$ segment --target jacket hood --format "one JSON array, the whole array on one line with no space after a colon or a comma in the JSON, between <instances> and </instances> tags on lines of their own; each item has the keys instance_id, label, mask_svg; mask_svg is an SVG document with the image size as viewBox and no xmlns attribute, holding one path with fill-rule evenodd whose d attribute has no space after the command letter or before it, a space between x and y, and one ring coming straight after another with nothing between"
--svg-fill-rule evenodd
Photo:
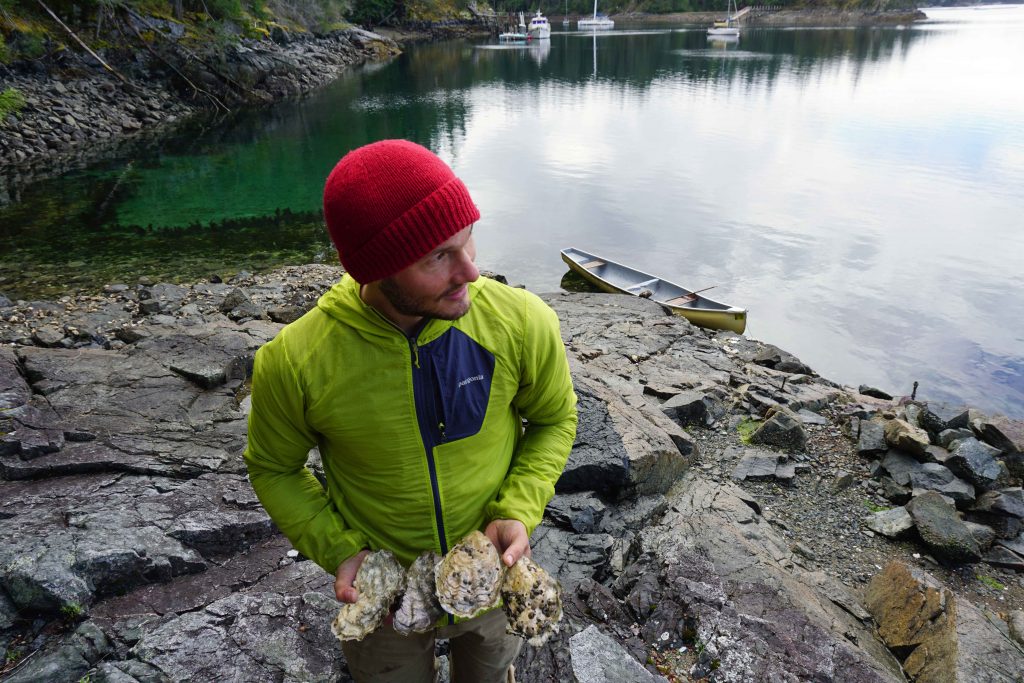
<instances>
[{"instance_id":1,"label":"jacket hood","mask_svg":"<svg viewBox=\"0 0 1024 683\"><path fill-rule=\"evenodd\" d=\"M317 307L332 318L355 329L365 336L394 338L396 334L405 336L401 329L374 308L363 301L359 295L360 284L346 272L339 282L319 298ZM436 337L453 324L451 321L431 319L416 337L422 344ZM469 284L469 294L471 301L482 284L483 277Z\"/></svg>"}]
</instances>

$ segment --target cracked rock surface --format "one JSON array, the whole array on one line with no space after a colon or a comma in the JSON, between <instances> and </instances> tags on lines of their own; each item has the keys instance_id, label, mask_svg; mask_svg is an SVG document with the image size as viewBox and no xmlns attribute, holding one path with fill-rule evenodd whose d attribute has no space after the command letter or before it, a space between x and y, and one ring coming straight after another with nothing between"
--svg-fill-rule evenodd
<instances>
[{"instance_id":1,"label":"cracked rock surface","mask_svg":"<svg viewBox=\"0 0 1024 683\"><path fill-rule=\"evenodd\" d=\"M736 335L699 330L648 301L621 296L559 293L544 297L558 313L579 399L580 430L556 494L532 539L533 559L559 579L564 593L560 631L539 647L524 647L515 665L519 682L590 683L613 671L621 681L904 681L906 651L886 648L865 605L864 589L889 555L924 564L955 600L943 647L957 649L961 670L998 656L997 672L1024 671L1024 650L1018 642L1024 593L1012 566L1023 553L1020 482L1011 478L1020 426L963 411L917 412L837 386L779 349ZM334 267L310 266L192 286L112 285L104 296L56 302L17 302L0 312L0 399L0 645L9 654L0 674L5 681L207 681L350 681L345 662L329 624L338 609L329 575L291 551L261 508L244 475L246 381L256 349L304 310L341 274ZM908 514L885 537L863 503L919 495L920 475L944 458L939 432L953 451L974 447L977 495L955 502L968 530L997 529L998 558L950 570L929 557ZM738 428L785 409L807 441L749 447ZM927 430L931 445L910 455L885 442L874 426L899 418ZM985 599L975 571L999 578L1002 594ZM1007 461L1010 474L988 475L994 457ZM955 440L984 439L999 455Z\"/></svg>"}]
</instances>

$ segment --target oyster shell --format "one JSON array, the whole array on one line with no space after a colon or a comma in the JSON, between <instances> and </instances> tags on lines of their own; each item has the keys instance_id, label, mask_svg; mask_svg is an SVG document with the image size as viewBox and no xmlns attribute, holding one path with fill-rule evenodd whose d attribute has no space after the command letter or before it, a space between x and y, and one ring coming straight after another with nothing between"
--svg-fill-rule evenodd
<instances>
[{"instance_id":1,"label":"oyster shell","mask_svg":"<svg viewBox=\"0 0 1024 683\"><path fill-rule=\"evenodd\" d=\"M427 550L417 558L406 572L406 588L399 607L395 614L393 624L395 630L402 635L429 630L444 613L435 593L435 567L441 559L441 555Z\"/></svg>"},{"instance_id":2,"label":"oyster shell","mask_svg":"<svg viewBox=\"0 0 1024 683\"><path fill-rule=\"evenodd\" d=\"M404 589L405 575L404 570L393 554L386 549L367 554L357 573L354 584L359 596L357 602L344 604L332 624L332 630L339 640L360 640L380 626L396 597Z\"/></svg>"},{"instance_id":3,"label":"oyster shell","mask_svg":"<svg viewBox=\"0 0 1024 683\"><path fill-rule=\"evenodd\" d=\"M473 531L453 547L437 565L435 571L435 586L438 599L444 610L456 616L468 618L496 605L500 594L504 569L496 549L487 537L479 531Z\"/></svg>"},{"instance_id":4,"label":"oyster shell","mask_svg":"<svg viewBox=\"0 0 1024 683\"><path fill-rule=\"evenodd\" d=\"M561 591L559 584L547 571L524 555L506 573L501 592L503 607L509 621L508 632L525 638L531 646L541 646L557 631L562 614Z\"/></svg>"}]
</instances>

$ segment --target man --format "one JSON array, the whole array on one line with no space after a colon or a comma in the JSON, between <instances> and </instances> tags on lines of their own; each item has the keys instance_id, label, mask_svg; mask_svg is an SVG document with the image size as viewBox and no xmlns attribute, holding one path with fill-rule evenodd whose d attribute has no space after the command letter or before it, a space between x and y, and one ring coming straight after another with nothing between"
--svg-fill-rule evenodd
<instances>
[{"instance_id":1,"label":"man","mask_svg":"<svg viewBox=\"0 0 1024 683\"><path fill-rule=\"evenodd\" d=\"M463 183L432 152L405 140L385 140L351 151L336 166L325 183L324 211L328 229L347 275L318 301L317 307L289 326L256 354L246 459L252 484L267 512L298 550L334 575L337 599L353 603L358 596L352 582L367 551L389 548L406 567L425 549L443 554L470 531L483 529L509 567L529 551L529 535L539 522L574 441L576 422L575 399L555 313L533 294L478 277L472 230L480 215ZM388 623L361 641L341 645L356 681L432 682L434 637L450 638L453 680L459 683L505 681L521 641L505 632L506 621L500 609L463 622L450 617L431 634L400 636ZM327 485L324 489L304 466L310 447L319 447Z\"/></svg>"}]
</instances>

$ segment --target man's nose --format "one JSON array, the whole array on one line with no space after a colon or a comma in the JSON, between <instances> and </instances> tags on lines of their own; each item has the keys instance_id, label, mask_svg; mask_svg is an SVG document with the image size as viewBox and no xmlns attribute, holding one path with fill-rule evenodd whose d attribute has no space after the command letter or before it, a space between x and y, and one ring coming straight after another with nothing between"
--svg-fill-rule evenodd
<instances>
[{"instance_id":1,"label":"man's nose","mask_svg":"<svg viewBox=\"0 0 1024 683\"><path fill-rule=\"evenodd\" d=\"M462 249L459 253L459 259L457 275L462 282L472 282L477 280L480 275L479 270L475 264L475 252L468 249Z\"/></svg>"}]
</instances>

